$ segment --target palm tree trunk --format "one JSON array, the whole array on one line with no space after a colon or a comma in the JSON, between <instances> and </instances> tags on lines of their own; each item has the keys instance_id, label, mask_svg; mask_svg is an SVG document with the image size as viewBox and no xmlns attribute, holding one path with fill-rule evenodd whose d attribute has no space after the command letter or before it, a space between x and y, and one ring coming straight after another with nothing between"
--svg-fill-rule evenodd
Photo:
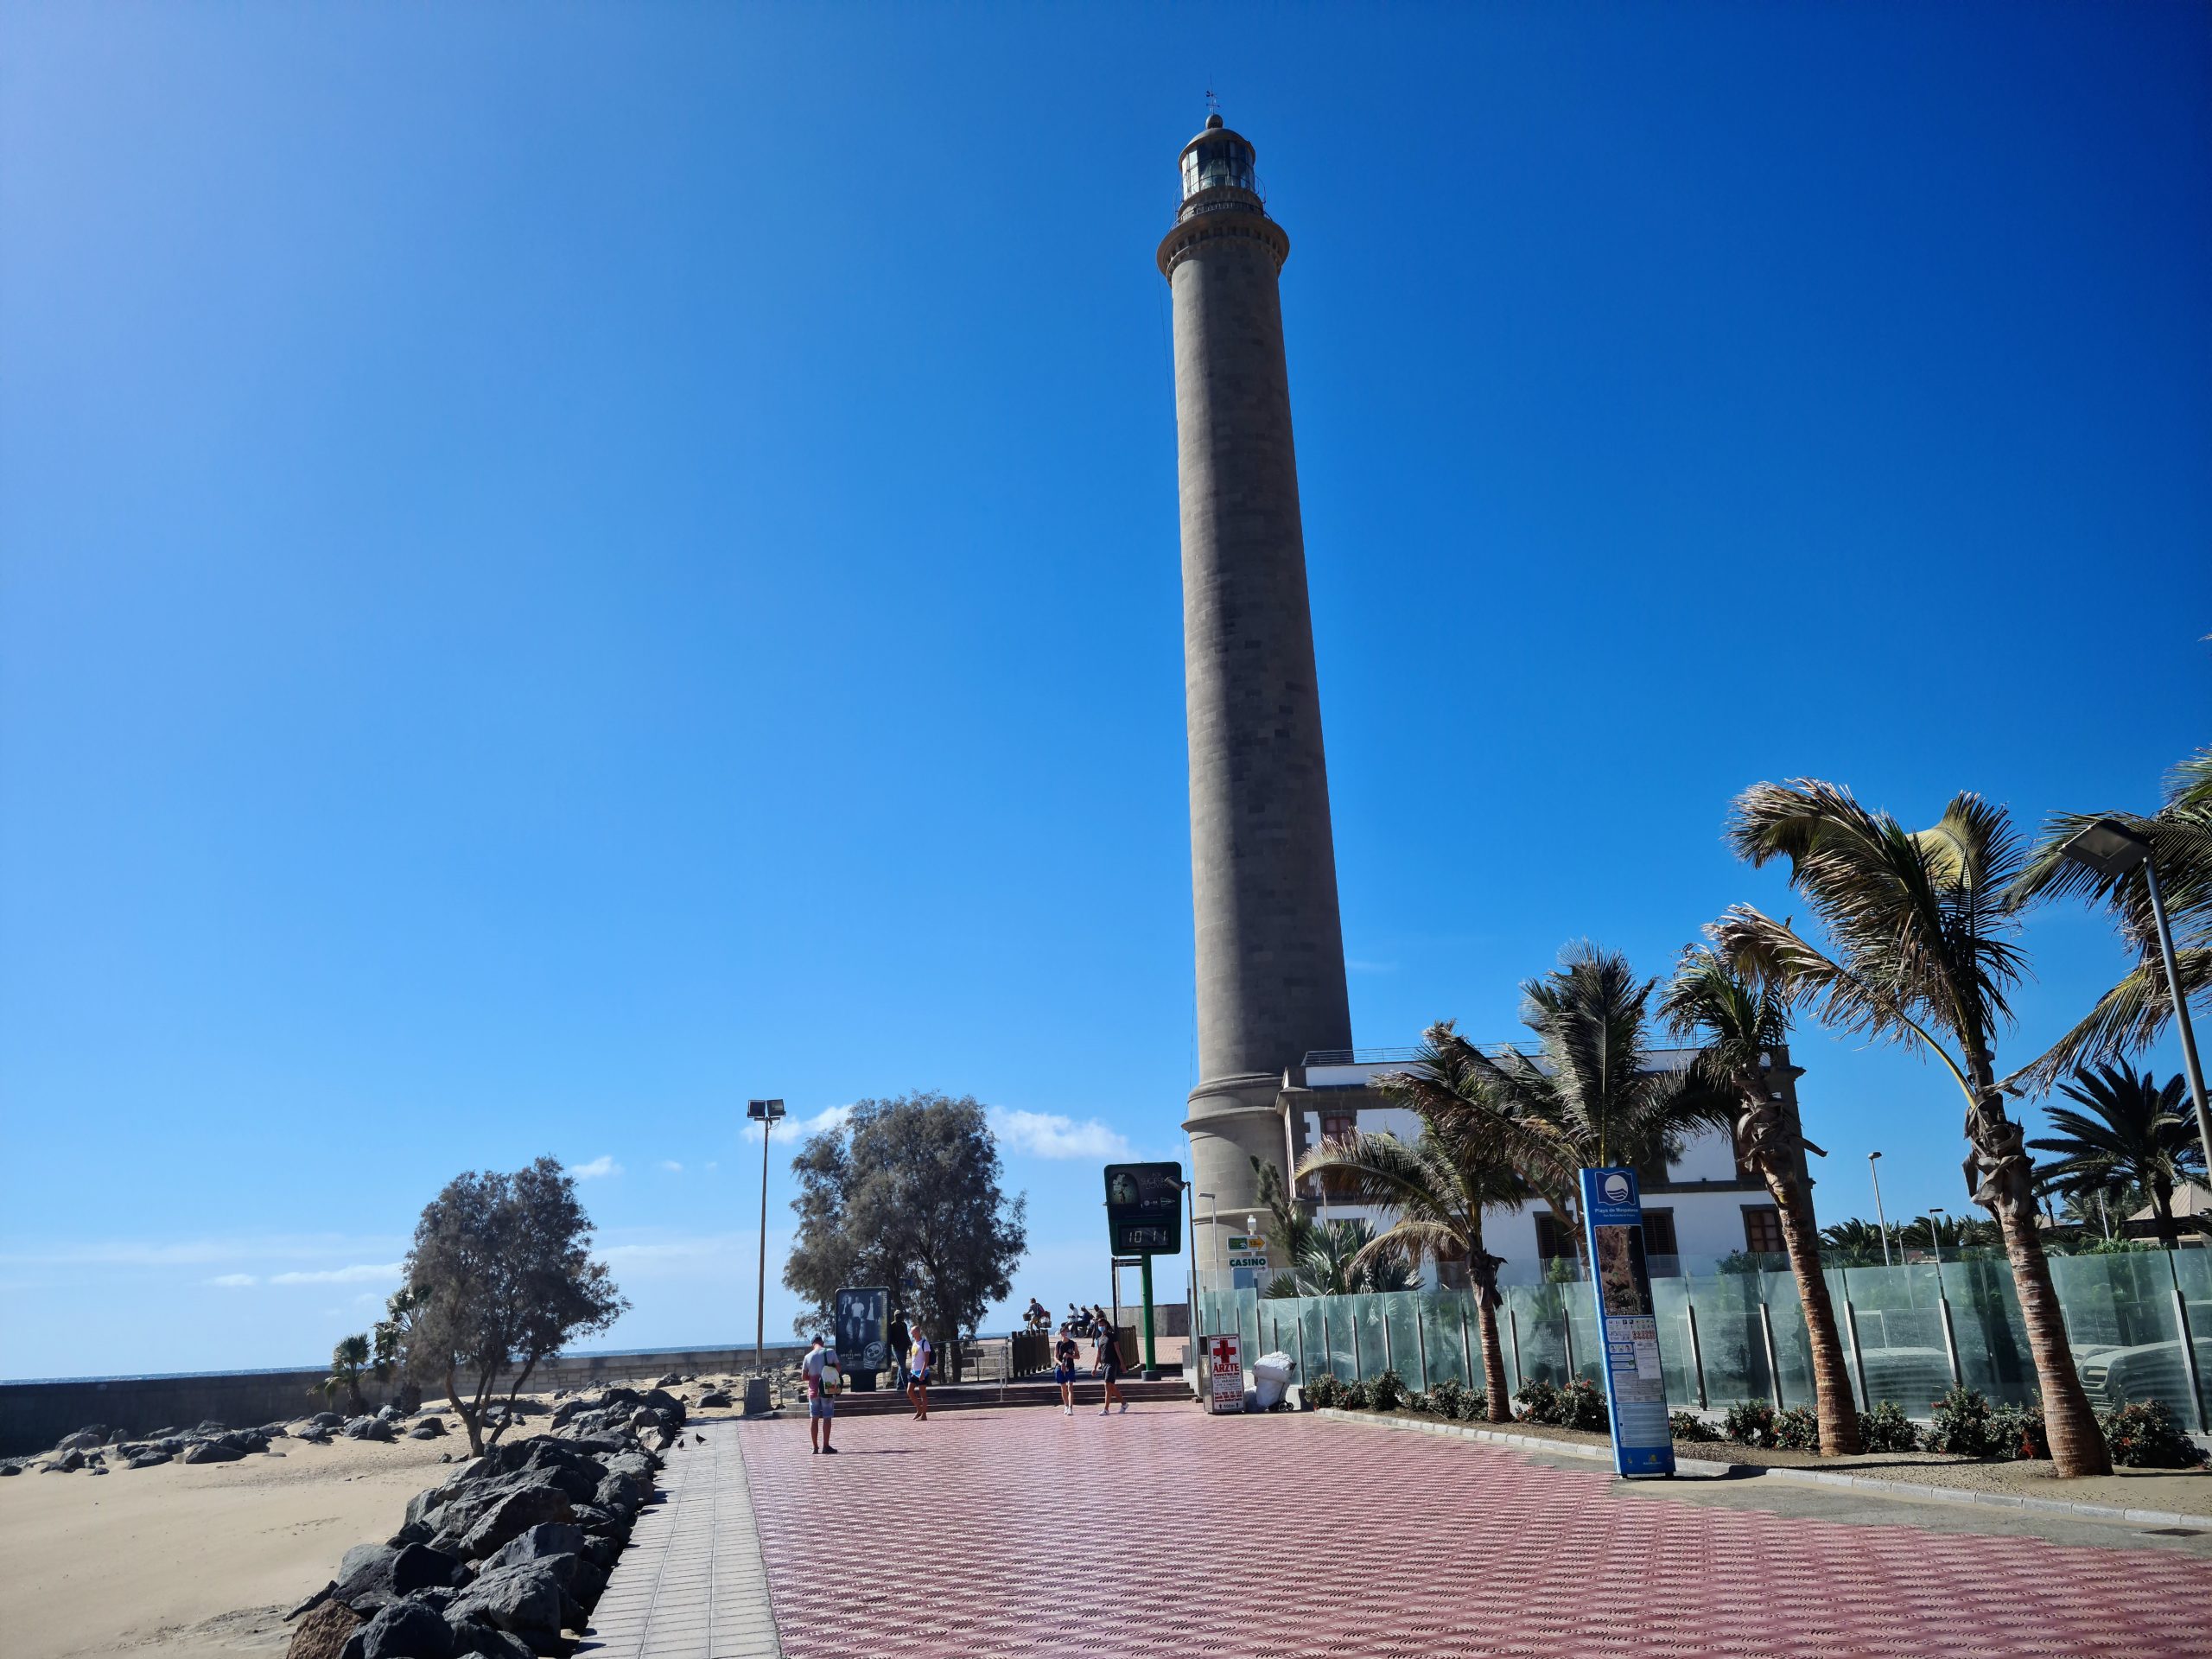
<instances>
[{"instance_id":1,"label":"palm tree trunk","mask_svg":"<svg viewBox=\"0 0 2212 1659\"><path fill-rule=\"evenodd\" d=\"M1499 1300L1493 1268L1488 1282L1478 1282L1476 1298L1478 1330L1486 1398L1485 1413L1488 1421L1496 1424L1511 1421L1509 1384L1498 1328L1497 1308Z\"/></svg>"},{"instance_id":2,"label":"palm tree trunk","mask_svg":"<svg viewBox=\"0 0 2212 1659\"><path fill-rule=\"evenodd\" d=\"M2110 1474L2112 1467L2108 1448L2078 1376L2037 1220L2028 1162L2018 1127L2005 1117L1991 1061L1971 1049L1966 1056L1975 1098L1966 1127L1974 1151L1967 1167L1980 1173L1973 1197L1994 1214L2004 1234L2008 1258L2037 1374L2046 1429L2056 1474L2063 1478Z\"/></svg>"},{"instance_id":3,"label":"palm tree trunk","mask_svg":"<svg viewBox=\"0 0 2212 1659\"><path fill-rule=\"evenodd\" d=\"M1769 1165L1761 1172L1777 1206L1780 1225L1800 1298L1810 1348L1821 1455L1856 1455L1864 1451L1841 1336L1821 1262L1818 1229L1808 1192L1793 1171Z\"/></svg>"},{"instance_id":4,"label":"palm tree trunk","mask_svg":"<svg viewBox=\"0 0 2212 1659\"><path fill-rule=\"evenodd\" d=\"M2178 1230L2172 1213L2171 1202L2172 1190L2171 1185L2163 1181L2155 1183L2152 1187L2157 1230L2164 1249L2170 1251L2178 1249Z\"/></svg>"}]
</instances>

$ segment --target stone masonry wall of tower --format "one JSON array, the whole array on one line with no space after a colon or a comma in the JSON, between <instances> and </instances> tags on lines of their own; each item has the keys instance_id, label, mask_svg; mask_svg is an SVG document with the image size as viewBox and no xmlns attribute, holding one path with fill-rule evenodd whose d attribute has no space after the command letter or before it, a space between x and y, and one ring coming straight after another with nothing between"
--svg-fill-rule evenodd
<instances>
[{"instance_id":1,"label":"stone masonry wall of tower","mask_svg":"<svg viewBox=\"0 0 2212 1659\"><path fill-rule=\"evenodd\" d=\"M1200 1080L1189 1102L1195 1188L1214 1193L1223 1224L1238 1231L1257 1192L1249 1156L1285 1161L1284 1130L1274 1104L1284 1071L1311 1050L1350 1047L1351 1039L1278 283L1289 241L1250 189L1234 185L1191 191L1158 258L1173 289ZM1243 141L1211 124L1195 144ZM1200 1263L1217 1255L1201 1238Z\"/></svg>"}]
</instances>

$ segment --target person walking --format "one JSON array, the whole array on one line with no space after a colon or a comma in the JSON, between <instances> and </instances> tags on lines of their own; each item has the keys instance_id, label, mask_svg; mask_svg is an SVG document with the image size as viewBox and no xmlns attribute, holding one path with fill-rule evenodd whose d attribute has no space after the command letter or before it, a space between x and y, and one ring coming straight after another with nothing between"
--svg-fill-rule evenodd
<instances>
[{"instance_id":1,"label":"person walking","mask_svg":"<svg viewBox=\"0 0 2212 1659\"><path fill-rule=\"evenodd\" d=\"M1064 1325L1059 1330L1054 1348L1055 1379L1058 1384L1064 1415L1072 1416L1074 1384L1078 1362L1078 1349L1071 1327Z\"/></svg>"},{"instance_id":2,"label":"person walking","mask_svg":"<svg viewBox=\"0 0 2212 1659\"><path fill-rule=\"evenodd\" d=\"M922 1327L917 1323L910 1328L908 1398L915 1407L915 1421L926 1421L928 1407L927 1391L933 1367L934 1348Z\"/></svg>"},{"instance_id":3,"label":"person walking","mask_svg":"<svg viewBox=\"0 0 2212 1659\"><path fill-rule=\"evenodd\" d=\"M809 1352L800 1364L809 1408L810 1439L815 1454L835 1453L831 1440L836 1395L842 1389L842 1374L836 1349L825 1345L823 1338L817 1334Z\"/></svg>"},{"instance_id":4,"label":"person walking","mask_svg":"<svg viewBox=\"0 0 2212 1659\"><path fill-rule=\"evenodd\" d=\"M910 1344L907 1317L902 1313L894 1316L891 1322L890 1342L893 1352L894 1390L904 1394L908 1389L908 1357Z\"/></svg>"},{"instance_id":5,"label":"person walking","mask_svg":"<svg viewBox=\"0 0 2212 1659\"><path fill-rule=\"evenodd\" d=\"M1109 1324L1102 1324L1095 1356L1097 1368L1103 1379L1103 1400L1101 1414L1110 1414L1116 1402L1125 1414L1128 1406L1116 1384L1122 1368L1118 1334Z\"/></svg>"}]
</instances>

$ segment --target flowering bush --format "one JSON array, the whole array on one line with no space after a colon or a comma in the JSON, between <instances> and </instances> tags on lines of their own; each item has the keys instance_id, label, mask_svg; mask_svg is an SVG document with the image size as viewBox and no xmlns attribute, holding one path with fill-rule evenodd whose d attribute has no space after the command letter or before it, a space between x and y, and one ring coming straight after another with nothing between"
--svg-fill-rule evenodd
<instances>
[{"instance_id":1,"label":"flowering bush","mask_svg":"<svg viewBox=\"0 0 2212 1659\"><path fill-rule=\"evenodd\" d=\"M1723 1440L1723 1433L1700 1417L1688 1411L1675 1411L1669 1415L1669 1426L1672 1440L1689 1443L1714 1443Z\"/></svg>"},{"instance_id":2,"label":"flowering bush","mask_svg":"<svg viewBox=\"0 0 2212 1659\"><path fill-rule=\"evenodd\" d=\"M2163 1402L2153 1401L2139 1403L2124 1402L2103 1413L2099 1421L2115 1465L2154 1468L2195 1468L2207 1462L2207 1456L2182 1429Z\"/></svg>"}]
</instances>

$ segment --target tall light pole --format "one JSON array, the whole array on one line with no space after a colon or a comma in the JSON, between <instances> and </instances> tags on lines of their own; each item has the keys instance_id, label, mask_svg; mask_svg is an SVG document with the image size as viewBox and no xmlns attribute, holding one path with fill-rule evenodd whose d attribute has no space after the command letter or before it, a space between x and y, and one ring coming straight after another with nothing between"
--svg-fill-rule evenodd
<instances>
[{"instance_id":1,"label":"tall light pole","mask_svg":"<svg viewBox=\"0 0 2212 1659\"><path fill-rule=\"evenodd\" d=\"M1209 1206L1209 1255L1217 1248L1218 1240L1217 1222L1217 1201L1216 1193L1210 1192L1199 1192L1195 1196L1207 1200ZM1199 1266L1197 1262L1194 1243L1192 1268L1194 1272L1200 1272ZM1203 1293L1203 1278L1199 1282Z\"/></svg>"},{"instance_id":2,"label":"tall light pole","mask_svg":"<svg viewBox=\"0 0 2212 1659\"><path fill-rule=\"evenodd\" d=\"M1878 1230L1880 1234L1885 1268L1891 1266L1890 1243L1879 1189L1878 1161L1883 1154L1878 1150L1868 1153L1868 1158L1878 1217Z\"/></svg>"},{"instance_id":3,"label":"tall light pole","mask_svg":"<svg viewBox=\"0 0 2212 1659\"><path fill-rule=\"evenodd\" d=\"M772 1125L786 1115L785 1102L780 1099L748 1099L747 1119L760 1122L763 1136L763 1149L759 1273L756 1299L756 1371L765 1371L765 1302L766 1226L767 1209L768 1145Z\"/></svg>"},{"instance_id":4,"label":"tall light pole","mask_svg":"<svg viewBox=\"0 0 2212 1659\"><path fill-rule=\"evenodd\" d=\"M2185 996L2179 981L2171 933L2148 838L2113 819L2103 818L2076 833L2061 849L2063 858L2109 880L2127 874L2139 865L2145 873L2170 998L2172 1001L2202 1149L2212 1173L2212 1110L2208 1110L2206 1089Z\"/></svg>"},{"instance_id":5,"label":"tall light pole","mask_svg":"<svg viewBox=\"0 0 2212 1659\"><path fill-rule=\"evenodd\" d=\"M1939 1290L1939 1296L1944 1294L1941 1270L1941 1251L1940 1235L1937 1230L1936 1217L1948 1214L1948 1211L1942 1206L1931 1206L1927 1212L1930 1224L1931 1247L1935 1253Z\"/></svg>"}]
</instances>

